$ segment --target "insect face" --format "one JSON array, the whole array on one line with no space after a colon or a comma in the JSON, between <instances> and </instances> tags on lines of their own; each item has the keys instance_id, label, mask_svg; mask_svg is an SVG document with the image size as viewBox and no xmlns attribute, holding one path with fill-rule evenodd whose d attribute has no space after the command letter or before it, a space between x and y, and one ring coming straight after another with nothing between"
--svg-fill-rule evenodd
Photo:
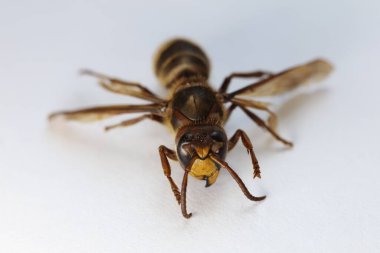
<instances>
[{"instance_id":1,"label":"insect face","mask_svg":"<svg viewBox=\"0 0 380 253\"><path fill-rule=\"evenodd\" d=\"M227 151L227 137L223 129L217 126L189 126L178 132L177 138L177 153L181 166L186 169L190 169L190 175L207 181L206 186L209 186L215 182L219 172L220 166L210 159L209 154L213 154L222 160L225 158ZM191 164L191 168L188 168L192 160L195 161Z\"/></svg>"}]
</instances>

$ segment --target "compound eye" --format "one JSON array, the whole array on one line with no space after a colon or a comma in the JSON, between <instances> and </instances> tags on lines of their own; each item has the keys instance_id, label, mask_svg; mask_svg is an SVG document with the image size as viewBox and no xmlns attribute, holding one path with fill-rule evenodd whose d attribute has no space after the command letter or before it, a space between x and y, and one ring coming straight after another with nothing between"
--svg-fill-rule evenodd
<instances>
[{"instance_id":1,"label":"compound eye","mask_svg":"<svg viewBox=\"0 0 380 253\"><path fill-rule=\"evenodd\" d=\"M212 139L216 140L216 141L220 142L224 140L224 134L223 136L222 132L218 131L213 131L211 134Z\"/></svg>"},{"instance_id":2,"label":"compound eye","mask_svg":"<svg viewBox=\"0 0 380 253\"><path fill-rule=\"evenodd\" d=\"M183 141L187 142L191 141L194 137L192 134L186 134L183 139Z\"/></svg>"}]
</instances>

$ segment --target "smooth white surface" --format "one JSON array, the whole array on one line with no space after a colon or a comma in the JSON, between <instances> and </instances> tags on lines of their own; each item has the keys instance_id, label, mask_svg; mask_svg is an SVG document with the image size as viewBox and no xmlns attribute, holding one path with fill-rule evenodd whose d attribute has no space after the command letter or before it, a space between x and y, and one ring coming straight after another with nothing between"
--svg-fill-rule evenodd
<instances>
[{"instance_id":1,"label":"smooth white surface","mask_svg":"<svg viewBox=\"0 0 380 253\"><path fill-rule=\"evenodd\" d=\"M232 252L380 252L380 197L379 113L380 5L378 1L240 1L188 1L60 1L0 1L0 252ZM252 203L246 199L230 176L224 171L212 188L204 188L204 182L190 179L188 190L188 209L194 214L191 220L183 219L162 171L157 149L161 143L173 148L173 138L165 128L150 122L104 134L101 124L87 125L59 122L50 127L45 117L52 111L100 104L139 103L139 100L108 93L99 88L93 79L77 76L78 69L86 67L131 80L140 81L161 94L165 91L159 87L151 70L152 55L160 43L169 38L177 35L189 37L202 45L211 58L213 66L211 81L215 86L232 71L262 69L277 71L322 55L332 61L337 69L318 91L298 96L278 109L281 134L295 142L295 147L288 151L239 112L226 127L230 135L238 128L244 128L253 140L262 169L262 180L253 181L249 158L240 144L228 157L229 162L256 195L267 194L268 198L263 203ZM173 176L178 182L183 172L173 163Z\"/></svg>"}]
</instances>

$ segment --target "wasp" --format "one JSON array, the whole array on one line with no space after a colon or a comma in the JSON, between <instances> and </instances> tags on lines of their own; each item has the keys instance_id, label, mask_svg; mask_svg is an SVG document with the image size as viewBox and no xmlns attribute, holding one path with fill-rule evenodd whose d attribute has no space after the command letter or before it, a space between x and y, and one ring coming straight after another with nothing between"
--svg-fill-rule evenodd
<instances>
[{"instance_id":1,"label":"wasp","mask_svg":"<svg viewBox=\"0 0 380 253\"><path fill-rule=\"evenodd\" d=\"M114 125L107 126L105 130L134 125L144 120L151 120L165 125L175 133L175 150L162 145L158 149L164 174L178 203L185 218L190 218L192 214L187 212L186 201L186 193L189 174L197 179L206 181L206 187L210 186L217 180L219 172L222 168L227 170L249 200L256 201L264 200L266 196L255 196L251 194L241 179L225 160L228 152L233 149L240 140L248 152L252 163L253 171L253 178L260 178L260 167L254 151L252 143L247 134L239 128L229 139L223 127L235 109L240 109L254 122L260 127L264 129L277 140L288 146L294 145L279 135L276 130L277 116L270 108L268 104L257 99L261 97L276 96L295 89L313 80L326 77L332 70L331 64L322 59L316 59L305 64L293 67L278 73L266 71L240 72L233 73L226 77L218 90L213 89L208 82L210 71L210 62L208 56L197 44L185 39L173 39L163 44L155 55L154 64L154 71L160 82L168 91L168 98L161 98L140 83L125 81L88 70L81 71L85 74L97 78L101 86L108 91L138 98L147 101L147 104L133 105L120 105L102 106L70 111L57 112L50 115L50 120L58 117L83 122L91 122L105 119L122 114L140 113L140 116L126 120ZM171 166L168 159L179 162L184 171L180 189L171 176ZM232 92L228 92L231 81L236 78L256 78L255 82ZM269 115L266 121L257 115L257 111L263 111Z\"/></svg>"}]
</instances>

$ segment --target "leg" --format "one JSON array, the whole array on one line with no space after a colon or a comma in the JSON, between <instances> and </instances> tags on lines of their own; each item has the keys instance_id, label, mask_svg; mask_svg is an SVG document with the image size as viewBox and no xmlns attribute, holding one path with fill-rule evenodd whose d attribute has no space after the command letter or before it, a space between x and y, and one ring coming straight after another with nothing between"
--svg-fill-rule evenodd
<instances>
[{"instance_id":1,"label":"leg","mask_svg":"<svg viewBox=\"0 0 380 253\"><path fill-rule=\"evenodd\" d=\"M253 150L253 147L251 142L249 138L244 131L243 131L239 129L235 133L230 139L228 143L228 151L232 150L235 146L239 139L241 139L243 144L247 150L251 157L252 165L253 163L254 174L254 178L256 177L261 178L260 171L260 167L257 159Z\"/></svg>"},{"instance_id":2,"label":"leg","mask_svg":"<svg viewBox=\"0 0 380 253\"><path fill-rule=\"evenodd\" d=\"M265 76L270 76L271 74L270 72L264 71L255 71L253 72L246 72L242 73L242 72L237 73L233 73L226 77L223 82L220 88L219 87L219 92L222 93L226 92L230 83L232 79L237 77L242 78L259 78Z\"/></svg>"},{"instance_id":3,"label":"leg","mask_svg":"<svg viewBox=\"0 0 380 253\"><path fill-rule=\"evenodd\" d=\"M240 98L232 98L230 101L237 106L238 105L246 107L248 107L260 110L265 111L269 114L269 117L267 121L269 127L275 130L277 127L277 115L272 111L268 108L269 104L269 103L251 100L248 100Z\"/></svg>"},{"instance_id":4,"label":"leg","mask_svg":"<svg viewBox=\"0 0 380 253\"><path fill-rule=\"evenodd\" d=\"M219 160L215 155L211 154L210 157L211 159L217 163L222 167L226 169L238 184L245 196L249 199L253 201L260 201L266 198L266 196L256 197L251 194L248 190L243 182L233 169L224 161Z\"/></svg>"},{"instance_id":5,"label":"leg","mask_svg":"<svg viewBox=\"0 0 380 253\"><path fill-rule=\"evenodd\" d=\"M171 176L171 168L168 159L167 160L168 157L173 160L177 161L178 159L174 151L162 145L159 148L159 152L163 169L165 175L169 181L171 188L178 203L179 204L181 204L181 196L180 194L177 186L173 180Z\"/></svg>"},{"instance_id":6,"label":"leg","mask_svg":"<svg viewBox=\"0 0 380 253\"><path fill-rule=\"evenodd\" d=\"M187 213L186 202L186 195L187 185L189 169L186 169L184 175L182 183L181 192L181 209L182 213L185 218L190 218L192 215L192 213Z\"/></svg>"},{"instance_id":7,"label":"leg","mask_svg":"<svg viewBox=\"0 0 380 253\"><path fill-rule=\"evenodd\" d=\"M140 84L138 83L128 82L113 78L107 76L90 70L81 70L81 74L92 76L98 79L101 86L109 91L121 94L128 95L158 103L162 103L166 101L160 98L148 89Z\"/></svg>"},{"instance_id":8,"label":"leg","mask_svg":"<svg viewBox=\"0 0 380 253\"><path fill-rule=\"evenodd\" d=\"M239 106L243 111L246 114L256 123L261 127L267 130L276 140L280 141L286 145L291 146L289 147L293 146L293 143L284 139L278 134L269 126L265 123L265 121L260 118L255 114L244 107L239 105Z\"/></svg>"},{"instance_id":9,"label":"leg","mask_svg":"<svg viewBox=\"0 0 380 253\"><path fill-rule=\"evenodd\" d=\"M226 115L225 122L227 122L230 117L230 116L234 109L239 105L240 105L266 111L269 115L267 122L269 126L270 127L275 130L277 127L277 115L267 107L267 103L264 103L256 101L244 100L239 98L234 98L229 101L232 102L232 103L229 108L228 107ZM241 101L246 101L250 103L244 103Z\"/></svg>"},{"instance_id":10,"label":"leg","mask_svg":"<svg viewBox=\"0 0 380 253\"><path fill-rule=\"evenodd\" d=\"M136 124L145 119L150 119L157 122L162 123L163 121L163 117L158 115L150 114L147 114L131 119L123 121L117 124L105 127L105 129L106 131L121 127L125 127Z\"/></svg>"},{"instance_id":11,"label":"leg","mask_svg":"<svg viewBox=\"0 0 380 253\"><path fill-rule=\"evenodd\" d=\"M236 109L237 105L233 103L232 103L228 109L227 110L225 121L226 123L230 117L230 116L234 109Z\"/></svg>"},{"instance_id":12,"label":"leg","mask_svg":"<svg viewBox=\"0 0 380 253\"><path fill-rule=\"evenodd\" d=\"M105 119L122 114L143 112L148 113L160 114L163 106L159 104L148 104L144 105L121 105L107 106L103 106L88 108L72 111L63 111L54 113L49 116L50 120L61 117L68 120L73 120L83 122L91 122Z\"/></svg>"}]
</instances>

